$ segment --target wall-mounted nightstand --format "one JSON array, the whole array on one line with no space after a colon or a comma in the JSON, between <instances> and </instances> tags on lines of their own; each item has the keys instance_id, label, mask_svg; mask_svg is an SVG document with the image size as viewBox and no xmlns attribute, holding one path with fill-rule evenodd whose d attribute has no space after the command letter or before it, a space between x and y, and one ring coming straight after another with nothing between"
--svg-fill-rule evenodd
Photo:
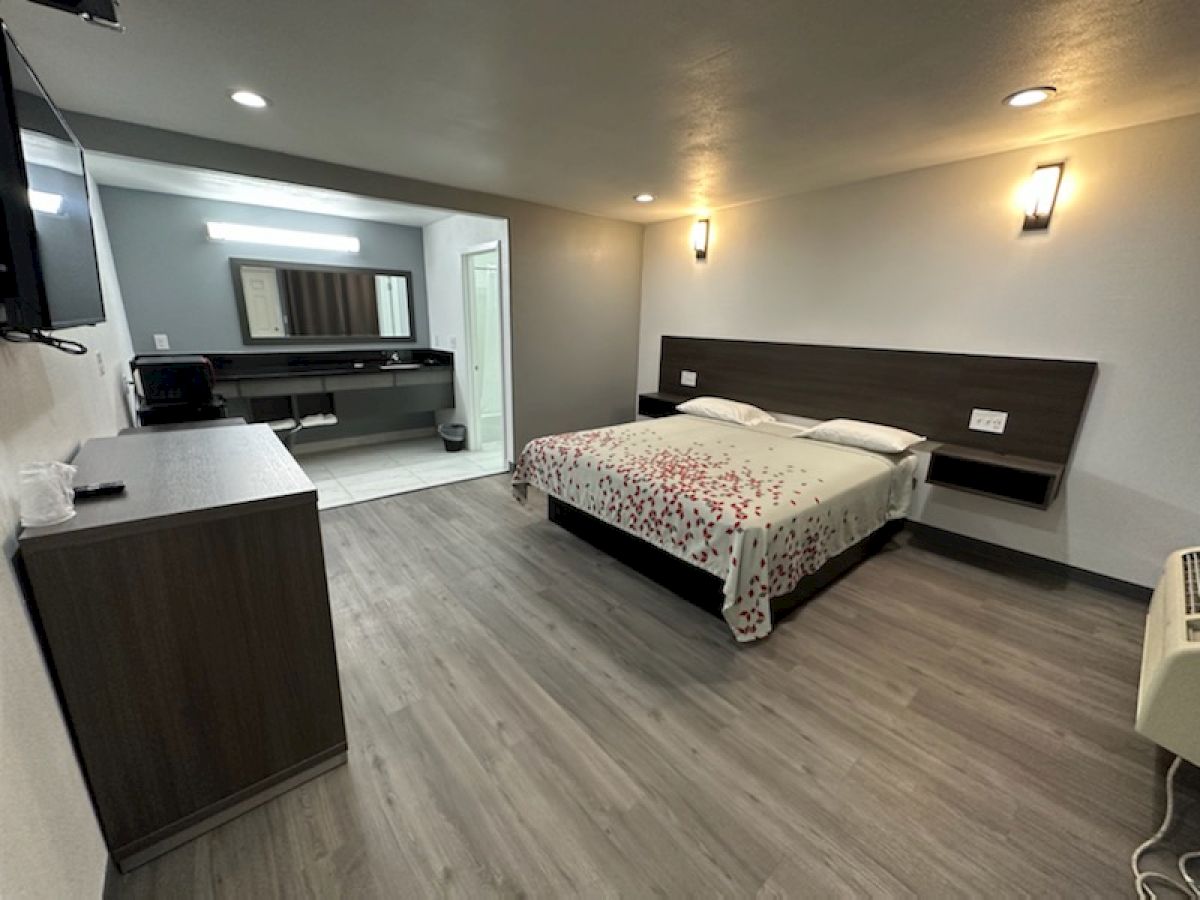
<instances>
[{"instance_id":1,"label":"wall-mounted nightstand","mask_svg":"<svg viewBox=\"0 0 1200 900\"><path fill-rule=\"evenodd\" d=\"M640 416L656 418L678 414L676 405L690 399L684 396L661 392L639 394L637 411Z\"/></svg>"},{"instance_id":2,"label":"wall-mounted nightstand","mask_svg":"<svg viewBox=\"0 0 1200 900\"><path fill-rule=\"evenodd\" d=\"M1063 464L949 444L943 444L932 450L926 477L926 483L952 488L1041 509L1048 508L1058 494L1065 468Z\"/></svg>"}]
</instances>

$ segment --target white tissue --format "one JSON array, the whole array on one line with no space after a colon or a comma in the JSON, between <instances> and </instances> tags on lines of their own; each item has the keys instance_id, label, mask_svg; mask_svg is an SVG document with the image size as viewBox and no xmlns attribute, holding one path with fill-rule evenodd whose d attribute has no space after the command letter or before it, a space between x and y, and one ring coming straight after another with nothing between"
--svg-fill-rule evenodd
<instances>
[{"instance_id":1,"label":"white tissue","mask_svg":"<svg viewBox=\"0 0 1200 900\"><path fill-rule=\"evenodd\" d=\"M21 525L25 527L49 526L67 521L75 515L73 481L77 470L74 466L59 462L27 464L20 469L18 493Z\"/></svg>"}]
</instances>

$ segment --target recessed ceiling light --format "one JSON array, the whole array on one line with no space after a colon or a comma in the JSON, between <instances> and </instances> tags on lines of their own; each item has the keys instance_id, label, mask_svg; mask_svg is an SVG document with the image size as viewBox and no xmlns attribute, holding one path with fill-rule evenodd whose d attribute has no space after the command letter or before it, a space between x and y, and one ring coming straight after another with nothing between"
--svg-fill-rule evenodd
<instances>
[{"instance_id":1,"label":"recessed ceiling light","mask_svg":"<svg viewBox=\"0 0 1200 900\"><path fill-rule=\"evenodd\" d=\"M1033 106L1052 98L1056 93L1056 88L1049 86L1040 86L1020 90L1004 98L1003 103L1010 106L1019 108Z\"/></svg>"},{"instance_id":2,"label":"recessed ceiling light","mask_svg":"<svg viewBox=\"0 0 1200 900\"><path fill-rule=\"evenodd\" d=\"M633 199L637 202L642 203L649 203L654 201L655 199L654 195L643 191L642 193L636 194Z\"/></svg>"},{"instance_id":3,"label":"recessed ceiling light","mask_svg":"<svg viewBox=\"0 0 1200 900\"><path fill-rule=\"evenodd\" d=\"M246 90L238 90L230 93L230 98L238 104L249 108L258 109L266 108L270 102L267 98L255 92Z\"/></svg>"}]
</instances>

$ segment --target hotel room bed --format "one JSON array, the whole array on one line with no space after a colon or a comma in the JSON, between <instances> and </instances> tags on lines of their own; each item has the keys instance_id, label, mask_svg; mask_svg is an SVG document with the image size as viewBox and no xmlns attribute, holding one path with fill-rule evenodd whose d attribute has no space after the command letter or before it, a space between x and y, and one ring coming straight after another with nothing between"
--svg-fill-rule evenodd
<instances>
[{"instance_id":1,"label":"hotel room bed","mask_svg":"<svg viewBox=\"0 0 1200 900\"><path fill-rule=\"evenodd\" d=\"M556 502L630 535L718 579L721 584L721 612L739 642L765 637L773 628L771 599L787 595L826 564L908 512L916 459L910 454L891 456L799 437L795 428L775 423L748 426L688 415L679 415L643 422L545 437L529 442L517 462L512 484L519 498L530 484L548 494Z\"/></svg>"}]
</instances>

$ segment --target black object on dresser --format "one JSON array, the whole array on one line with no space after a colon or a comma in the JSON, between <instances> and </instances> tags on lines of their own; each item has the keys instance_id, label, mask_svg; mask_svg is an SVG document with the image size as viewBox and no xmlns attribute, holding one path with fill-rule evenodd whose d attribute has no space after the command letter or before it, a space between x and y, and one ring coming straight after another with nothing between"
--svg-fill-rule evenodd
<instances>
[{"instance_id":1,"label":"black object on dresser","mask_svg":"<svg viewBox=\"0 0 1200 900\"><path fill-rule=\"evenodd\" d=\"M655 418L669 416L678 414L677 404L685 402L689 397L662 392L640 393L638 400L638 415Z\"/></svg>"},{"instance_id":2,"label":"black object on dresser","mask_svg":"<svg viewBox=\"0 0 1200 900\"><path fill-rule=\"evenodd\" d=\"M108 848L124 872L346 760L346 741L315 491L296 463L264 424L131 435L87 441L76 458L79 482L123 480L126 493L80 506L74 519L60 525L26 529L20 537L20 555L30 591L30 607Z\"/></svg>"}]
</instances>

